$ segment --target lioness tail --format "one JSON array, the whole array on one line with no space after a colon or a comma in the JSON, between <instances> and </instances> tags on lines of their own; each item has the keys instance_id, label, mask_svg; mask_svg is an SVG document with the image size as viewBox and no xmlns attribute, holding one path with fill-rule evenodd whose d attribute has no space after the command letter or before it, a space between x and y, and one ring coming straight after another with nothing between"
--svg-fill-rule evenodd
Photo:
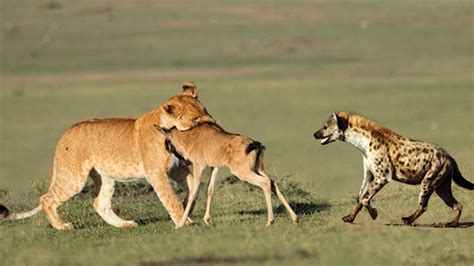
<instances>
[{"instance_id":1,"label":"lioness tail","mask_svg":"<svg viewBox=\"0 0 474 266\"><path fill-rule=\"evenodd\" d=\"M1 205L0 206L0 218L2 218L8 220L16 220L25 219L35 215L42 210L42 209L41 205L30 211L21 213L10 213L10 211L5 206Z\"/></svg>"}]
</instances>

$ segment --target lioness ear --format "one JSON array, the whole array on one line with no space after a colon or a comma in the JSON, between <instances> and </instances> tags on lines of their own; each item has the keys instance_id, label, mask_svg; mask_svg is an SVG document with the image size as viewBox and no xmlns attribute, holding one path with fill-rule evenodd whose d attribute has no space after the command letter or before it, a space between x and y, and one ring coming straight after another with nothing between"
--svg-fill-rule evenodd
<instances>
[{"instance_id":1,"label":"lioness ear","mask_svg":"<svg viewBox=\"0 0 474 266\"><path fill-rule=\"evenodd\" d=\"M192 82L187 82L182 85L183 90L183 95L187 95L196 98L198 98L197 89L196 85Z\"/></svg>"},{"instance_id":2,"label":"lioness ear","mask_svg":"<svg viewBox=\"0 0 474 266\"><path fill-rule=\"evenodd\" d=\"M173 114L175 112L176 106L172 105L173 104L169 104L164 106L163 107L164 111L169 114Z\"/></svg>"},{"instance_id":3,"label":"lioness ear","mask_svg":"<svg viewBox=\"0 0 474 266\"><path fill-rule=\"evenodd\" d=\"M340 116L339 116L335 113L333 113L333 118L337 123L339 129L343 131L345 131L348 127L348 120Z\"/></svg>"}]
</instances>

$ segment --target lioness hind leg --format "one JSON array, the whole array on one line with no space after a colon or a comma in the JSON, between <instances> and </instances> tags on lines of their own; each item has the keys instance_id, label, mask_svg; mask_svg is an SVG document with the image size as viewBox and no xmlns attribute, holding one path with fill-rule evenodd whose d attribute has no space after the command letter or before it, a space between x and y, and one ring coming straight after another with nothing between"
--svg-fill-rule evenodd
<instances>
[{"instance_id":1,"label":"lioness hind leg","mask_svg":"<svg viewBox=\"0 0 474 266\"><path fill-rule=\"evenodd\" d=\"M454 213L453 220L447 223L446 226L449 227L457 226L462 212L462 206L454 197L452 193L452 189L451 186L452 180L451 178L447 178L440 186L436 191L438 195L448 206L452 208Z\"/></svg>"},{"instance_id":2,"label":"lioness hind leg","mask_svg":"<svg viewBox=\"0 0 474 266\"><path fill-rule=\"evenodd\" d=\"M74 226L70 223L65 223L59 214L57 210L59 206L78 193L82 190L86 183L87 177L88 172L84 172L75 178L65 173L59 171L54 174L52 183L47 193L43 195L40 199L40 203L47 216L47 218L53 227L58 230L74 230Z\"/></svg>"}]
</instances>

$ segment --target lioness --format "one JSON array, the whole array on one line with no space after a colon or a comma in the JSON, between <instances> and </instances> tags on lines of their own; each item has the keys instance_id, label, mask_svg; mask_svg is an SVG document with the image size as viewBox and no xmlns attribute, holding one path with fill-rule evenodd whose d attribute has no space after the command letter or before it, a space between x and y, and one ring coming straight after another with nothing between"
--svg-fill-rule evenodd
<instances>
[{"instance_id":1,"label":"lioness","mask_svg":"<svg viewBox=\"0 0 474 266\"><path fill-rule=\"evenodd\" d=\"M100 192L93 205L100 216L109 224L115 227L124 228L137 226L136 222L123 220L115 214L111 207L111 201L114 191L115 181L128 181L140 178L144 178L151 184L173 221L177 224L183 215L183 206L178 200L169 182L167 173L171 171L172 177L182 182L187 179L188 171L177 169L170 169L172 156L166 149L164 143L166 137L156 131L153 125L157 124L164 128L176 128L180 130L187 130L203 122L215 122L214 118L208 114L205 108L197 98L197 87L192 83L185 83L182 94L173 97L156 109L136 119L109 119L84 121L74 125L67 130L58 142L55 153L51 185L47 193L40 198L40 206L29 212L16 214L9 213L5 207L0 206L0 214L10 220L27 218L42 210L46 212L48 220L56 230L73 230L74 226L70 223L65 223L56 210L59 206L83 189L89 175L93 178L96 183L101 183Z\"/></svg>"},{"instance_id":2,"label":"lioness","mask_svg":"<svg viewBox=\"0 0 474 266\"><path fill-rule=\"evenodd\" d=\"M446 226L457 226L462 212L462 206L453 196L451 186L452 181L464 188L474 191L474 184L466 180L462 175L455 160L444 150L436 145L407 138L364 117L346 112L333 113L320 130L315 133L314 137L324 145L339 140L353 144L363 154L364 172L364 179L359 195L359 201L354 207L351 213L343 218L344 222L352 223L361 209L365 207L374 220L379 216L377 210L371 206L371 200L385 185L393 180L412 185L421 184L421 191L419 197L419 208L411 215L401 219L404 224L410 225L427 210L429 199L433 192L437 193L446 204L453 209L454 217Z\"/></svg>"},{"instance_id":3,"label":"lioness","mask_svg":"<svg viewBox=\"0 0 474 266\"><path fill-rule=\"evenodd\" d=\"M188 131L181 131L174 129L168 130L164 129L157 125L157 129L167 136L166 148L183 161L189 160L193 165L193 175L189 187L188 199L184 214L177 226L179 228L184 226L198 192L203 170L207 167L213 167L212 175L209 181L207 205L204 220L207 225L212 225L212 221L210 215L210 208L214 184L219 167L227 166L232 173L240 179L250 183L259 187L263 190L266 201L268 215L267 226L273 224L274 218L271 200L271 191L275 193L286 208L294 223L298 223L298 218L280 191L277 183L270 179L264 171L263 156L264 145L244 136L233 134L227 132L215 123L204 123Z\"/></svg>"}]
</instances>

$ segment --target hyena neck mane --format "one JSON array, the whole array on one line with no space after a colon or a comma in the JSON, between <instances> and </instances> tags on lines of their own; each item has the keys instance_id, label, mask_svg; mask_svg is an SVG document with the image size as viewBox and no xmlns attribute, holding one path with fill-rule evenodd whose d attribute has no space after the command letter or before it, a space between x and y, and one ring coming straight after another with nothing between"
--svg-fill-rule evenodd
<instances>
[{"instance_id":1,"label":"hyena neck mane","mask_svg":"<svg viewBox=\"0 0 474 266\"><path fill-rule=\"evenodd\" d=\"M371 142L392 142L391 140L394 138L401 139L403 137L378 123L362 116L355 114L341 113L337 115L348 121L347 124L348 126L344 133L344 137L345 141L352 144L360 151L365 155L367 155Z\"/></svg>"}]
</instances>

